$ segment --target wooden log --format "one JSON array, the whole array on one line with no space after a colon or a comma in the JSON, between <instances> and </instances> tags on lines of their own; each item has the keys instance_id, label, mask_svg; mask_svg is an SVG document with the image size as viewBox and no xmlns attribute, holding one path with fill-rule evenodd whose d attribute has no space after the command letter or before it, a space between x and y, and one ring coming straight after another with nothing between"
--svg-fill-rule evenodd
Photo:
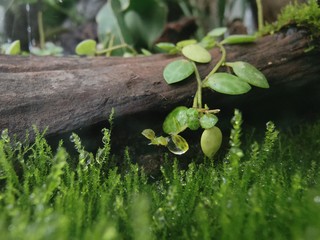
<instances>
[{"instance_id":1,"label":"wooden log","mask_svg":"<svg viewBox=\"0 0 320 240\"><path fill-rule=\"evenodd\" d=\"M116 112L116 117L126 116L145 111L167 111L182 102L189 101L196 88L196 80L192 77L187 81L174 85L167 85L163 79L162 72L167 63L179 57L159 54L148 57L122 58L118 57L107 58L103 57L86 58L72 57L36 57L10 56L0 55L0 130L9 129L10 134L15 134L20 138L24 136L26 130L30 130L34 124L41 130L49 126L47 134L54 134L72 131L79 128L89 126L107 119L113 107ZM304 52L312 43L309 35L305 30L289 29L289 30L260 38L255 44L227 46L227 61L243 60L253 64L266 75L271 86L270 92L276 85L300 86L311 83L319 84L320 65L319 48L309 52ZM211 53L213 57L212 63L199 65L201 76L205 76L219 59L221 55L218 49L213 49Z\"/></svg>"}]
</instances>

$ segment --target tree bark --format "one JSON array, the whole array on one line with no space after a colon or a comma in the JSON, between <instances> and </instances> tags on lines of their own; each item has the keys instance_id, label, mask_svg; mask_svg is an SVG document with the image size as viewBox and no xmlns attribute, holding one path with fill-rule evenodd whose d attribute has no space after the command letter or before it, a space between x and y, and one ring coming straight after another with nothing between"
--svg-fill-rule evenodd
<instances>
[{"instance_id":1,"label":"tree bark","mask_svg":"<svg viewBox=\"0 0 320 240\"><path fill-rule=\"evenodd\" d=\"M116 109L116 117L125 116L145 111L166 111L174 107L179 103L189 101L196 90L196 82L193 76L185 82L173 85L167 85L163 79L162 72L167 63L180 57L157 54L149 57L140 57L130 58L112 57L108 58L102 57L87 58L73 57L36 57L10 56L0 55L0 130L8 129L11 134L16 134L18 138L23 137L26 131L32 129L32 125L36 125L40 131L48 127L47 135L66 132L107 120L112 108ZM319 84L320 67L319 49L315 49L309 52L304 52L312 43L309 35L305 30L290 29L279 33L263 37L253 44L227 46L227 61L246 61L253 64L264 73L269 81L271 87L270 91L278 85L301 86L308 84ZM211 50L213 61L209 64L199 64L200 73L202 77L208 74L221 55L218 49Z\"/></svg>"}]
</instances>

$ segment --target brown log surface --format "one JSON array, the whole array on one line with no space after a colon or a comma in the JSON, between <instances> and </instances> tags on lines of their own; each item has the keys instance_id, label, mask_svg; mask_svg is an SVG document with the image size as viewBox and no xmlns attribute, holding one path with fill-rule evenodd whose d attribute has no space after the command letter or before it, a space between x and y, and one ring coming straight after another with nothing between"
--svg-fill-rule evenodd
<instances>
[{"instance_id":1,"label":"brown log surface","mask_svg":"<svg viewBox=\"0 0 320 240\"><path fill-rule=\"evenodd\" d=\"M163 79L162 72L167 63L178 57L159 54L148 57L122 58L118 57L107 58L103 57L88 58L70 57L36 57L10 56L0 55L0 130L7 128L9 132L21 137L35 124L40 130L49 127L47 134L62 133L97 123L108 119L111 109L115 109L117 117L124 116L151 110L163 111L173 107L178 103L187 99L194 94L196 87L196 81L192 78L182 83L174 85L167 85ZM310 38L305 30L293 30L263 37L253 44L240 45L227 47L227 61L243 60L253 64L266 75L272 88L278 85L288 84L297 86L312 83L319 84L320 66L319 49L306 53L305 50L310 46ZM212 63L199 66L201 76L205 76L219 59L221 55L219 50L215 49L211 52L214 59Z\"/></svg>"}]
</instances>

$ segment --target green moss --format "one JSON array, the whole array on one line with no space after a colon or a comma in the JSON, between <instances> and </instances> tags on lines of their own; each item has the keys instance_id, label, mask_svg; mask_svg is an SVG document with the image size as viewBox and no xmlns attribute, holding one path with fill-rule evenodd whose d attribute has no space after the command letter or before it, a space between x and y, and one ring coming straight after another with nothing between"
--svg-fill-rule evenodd
<instances>
[{"instance_id":1,"label":"green moss","mask_svg":"<svg viewBox=\"0 0 320 240\"><path fill-rule=\"evenodd\" d=\"M318 4L317 5L317 0L309 0L308 3L296 4L289 4L283 9L276 22L271 24L267 24L260 32L261 35L272 33L278 31L286 25L295 24L300 27L304 27L308 28L313 36L320 37L320 8Z\"/></svg>"},{"instance_id":2,"label":"green moss","mask_svg":"<svg viewBox=\"0 0 320 240\"><path fill-rule=\"evenodd\" d=\"M142 169L131 161L128 151L125 152L124 163L122 169L115 167L110 152L110 131L105 128L103 138L104 146L95 154L87 152L82 145L79 137L73 133L72 139L79 156L73 160L60 143L56 152L51 149L44 138L38 133L35 143L31 144L17 142L9 138L5 130L0 137L0 230L2 239L196 239L320 239L320 178L319 173L320 167L320 121L313 125L302 126L289 134L283 134L276 130L274 124L268 122L263 142L253 141L251 135L249 147L243 147L241 143L242 128L242 116L237 112L232 121L233 129L230 138L230 150L218 165L206 158L202 164L191 163L185 170L180 169L178 160L166 158L165 163L161 168L162 176L157 181L149 182Z\"/></svg>"}]
</instances>

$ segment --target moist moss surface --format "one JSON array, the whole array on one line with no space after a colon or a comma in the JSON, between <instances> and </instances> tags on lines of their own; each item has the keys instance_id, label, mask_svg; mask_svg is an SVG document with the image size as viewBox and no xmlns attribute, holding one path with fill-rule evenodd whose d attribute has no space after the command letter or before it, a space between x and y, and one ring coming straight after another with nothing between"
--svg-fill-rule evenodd
<instances>
[{"instance_id":1,"label":"moist moss surface","mask_svg":"<svg viewBox=\"0 0 320 240\"><path fill-rule=\"evenodd\" d=\"M205 158L201 164L193 162L185 169L180 169L178 160L168 155L161 169L162 175L157 180L149 181L148 177L138 165L134 164L127 151L124 155L125 160L120 168L116 166L117 159L110 156L110 131L105 128L103 140L104 146L94 154L88 152L84 149L78 136L73 134L71 138L78 153L78 157L71 159L61 142L57 150L53 150L39 133L34 143L18 142L9 138L6 130L2 133L0 144L0 223L1 239L233 239L320 239L320 179L319 175L320 147L320 121L311 125L306 125L289 133L278 132L272 123L267 123L265 136L262 141L255 141L253 137L246 138L246 148L241 145L241 125L241 114L237 112L232 122L233 128L230 138L230 146L225 157L215 162Z\"/></svg>"}]
</instances>

